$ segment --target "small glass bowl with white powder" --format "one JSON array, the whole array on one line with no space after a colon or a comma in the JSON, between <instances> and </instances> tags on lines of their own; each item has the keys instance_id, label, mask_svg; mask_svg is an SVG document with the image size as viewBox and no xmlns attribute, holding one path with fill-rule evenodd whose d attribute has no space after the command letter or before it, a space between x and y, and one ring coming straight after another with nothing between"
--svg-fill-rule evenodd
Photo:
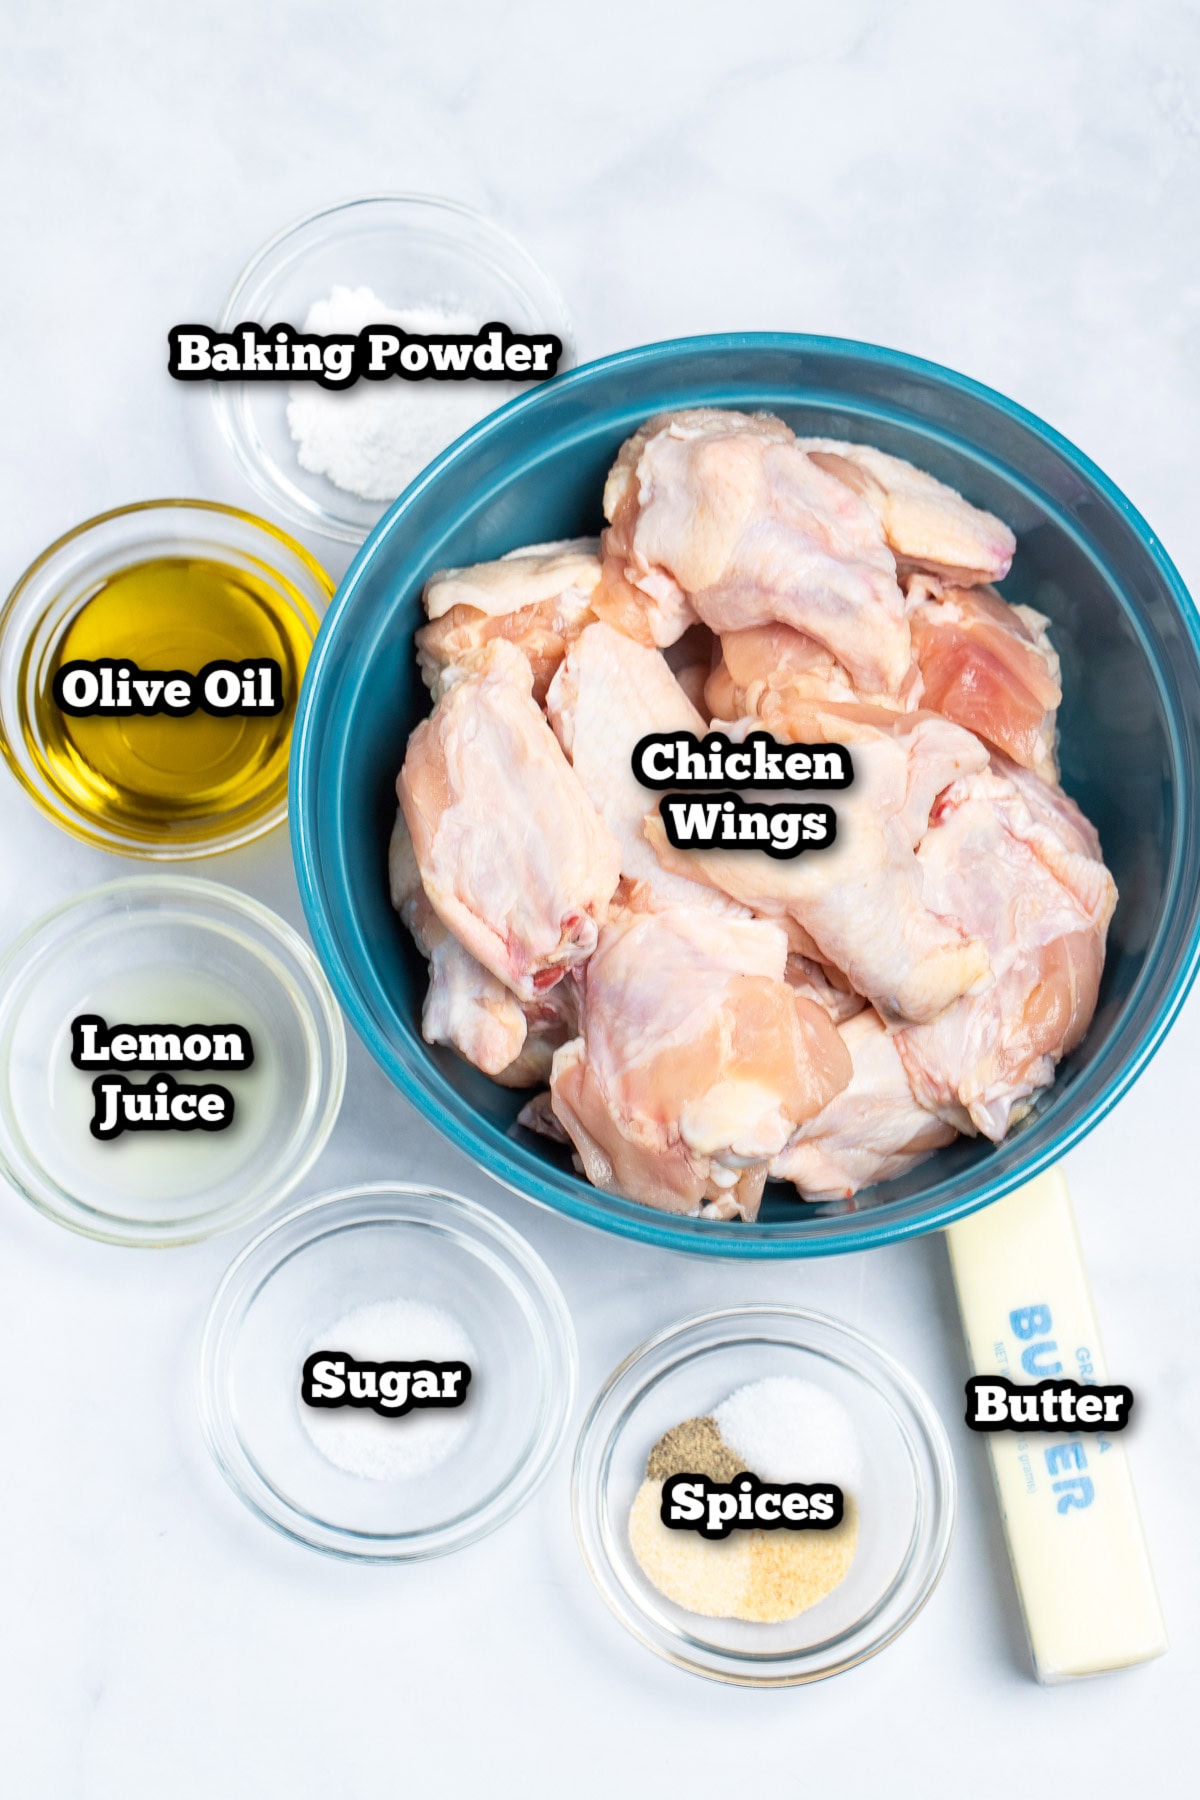
<instances>
[{"instance_id":1,"label":"small glass bowl with white powder","mask_svg":"<svg viewBox=\"0 0 1200 1800\"><path fill-rule=\"evenodd\" d=\"M251 321L266 329L282 322L314 334L357 333L367 325L394 325L421 334L471 334L493 321L530 334L554 333L563 343L560 371L574 362L574 341L562 295L521 244L482 215L456 203L424 195L365 197L317 212L288 228L260 251L240 276L223 310L219 328L225 332ZM229 381L212 384L219 426L243 474L273 513L333 539L361 543L391 503L430 461L481 418L528 388L528 384L487 381L389 380L330 391L314 381Z\"/></svg>"},{"instance_id":2,"label":"small glass bowl with white powder","mask_svg":"<svg viewBox=\"0 0 1200 1800\"><path fill-rule=\"evenodd\" d=\"M398 1562L447 1553L474 1541L508 1520L536 1491L563 1439L575 1387L575 1337L561 1292L542 1260L506 1222L462 1197L390 1183L323 1196L281 1217L239 1254L214 1295L200 1351L199 1404L205 1435L222 1474L247 1505L281 1532L318 1550L347 1558ZM301 1394L305 1363L319 1352L332 1352L357 1364L467 1364L471 1374L462 1405L422 1407L390 1415L371 1406L311 1406Z\"/></svg>"},{"instance_id":3,"label":"small glass bowl with white powder","mask_svg":"<svg viewBox=\"0 0 1200 1800\"><path fill-rule=\"evenodd\" d=\"M578 1440L572 1479L574 1522L583 1557L604 1599L629 1631L652 1651L687 1671L735 1684L770 1687L811 1681L843 1671L881 1650L912 1622L936 1585L948 1554L956 1507L955 1472L946 1433L927 1395L891 1356L854 1329L815 1313L782 1307L732 1308L688 1320L652 1338L618 1367L594 1401ZM735 1484L746 1469L766 1483L835 1483L845 1496L846 1518L836 1531L737 1530L716 1544L660 1521L662 1478L693 1463L688 1472Z\"/></svg>"}]
</instances>

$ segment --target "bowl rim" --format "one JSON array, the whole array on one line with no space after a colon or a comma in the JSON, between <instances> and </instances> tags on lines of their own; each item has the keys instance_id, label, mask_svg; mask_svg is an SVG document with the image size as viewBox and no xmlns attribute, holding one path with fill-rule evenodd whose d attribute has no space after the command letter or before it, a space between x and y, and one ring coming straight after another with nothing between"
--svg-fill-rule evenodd
<instances>
[{"instance_id":1,"label":"bowl rim","mask_svg":"<svg viewBox=\"0 0 1200 1800\"><path fill-rule=\"evenodd\" d=\"M576 354L575 329L561 288L529 248L510 230L473 206L432 193L399 190L367 193L323 205L286 224L256 250L242 266L222 306L217 329L226 333L244 321L245 295L288 244L322 227L336 230L336 223L379 205L433 209L480 228L503 250L512 266L521 266L542 286L557 316L553 326L563 345L562 367L571 368ZM257 495L292 525L358 548L375 528L316 500L297 499L292 487L278 477L274 461L257 455L243 430L236 404L244 383L211 383L211 402L219 433L240 473ZM262 320L264 327L277 322ZM347 507L354 497L345 496Z\"/></svg>"},{"instance_id":2,"label":"bowl rim","mask_svg":"<svg viewBox=\"0 0 1200 1800\"><path fill-rule=\"evenodd\" d=\"M213 1460L231 1489L256 1517L293 1542L344 1561L394 1564L427 1560L460 1550L497 1530L520 1512L543 1484L564 1443L574 1406L578 1380L578 1348L571 1314L560 1285L544 1258L513 1224L479 1202L431 1182L365 1181L327 1190L274 1217L238 1252L221 1276L207 1309L195 1369L195 1397L203 1435ZM505 1482L473 1510L447 1522L404 1533L371 1532L340 1526L302 1511L273 1485L241 1442L227 1385L230 1332L241 1327L246 1311L273 1274L330 1234L372 1225L425 1229L421 1202L428 1202L440 1228L474 1247L500 1253L537 1318L547 1342L542 1388L545 1411L531 1454L513 1465ZM280 1252L265 1269L258 1266L272 1246Z\"/></svg>"},{"instance_id":3,"label":"bowl rim","mask_svg":"<svg viewBox=\"0 0 1200 1800\"><path fill-rule=\"evenodd\" d=\"M191 1212L178 1222L101 1213L49 1173L38 1158L25 1171L12 1162L0 1142L0 1172L14 1192L56 1224L94 1241L132 1249L172 1249L199 1243L250 1224L272 1211L302 1182L326 1146L340 1113L346 1084L347 1046L344 1022L324 966L297 930L259 899L225 884L183 873L129 875L84 889L37 916L0 954L0 1031L7 1026L11 1000L36 985L41 975L35 965L28 981L22 981L28 953L42 943L48 952L64 926L93 908L105 914L124 900L135 914L159 903L201 910L208 920L221 917L256 928L294 979L303 981L317 1034L309 1060L307 1112L311 1113L288 1165L219 1207ZM0 1115L8 1115L8 1094L0 1100ZM265 962L264 946L255 945L255 953Z\"/></svg>"},{"instance_id":4,"label":"bowl rim","mask_svg":"<svg viewBox=\"0 0 1200 1800\"><path fill-rule=\"evenodd\" d=\"M654 1654L688 1673L739 1686L774 1687L807 1684L845 1672L882 1651L909 1627L928 1602L946 1569L957 1519L957 1470L945 1424L930 1395L904 1363L870 1335L821 1310L778 1303L746 1303L694 1313L659 1329L624 1358L601 1384L579 1430L571 1471L571 1509L578 1548L599 1595L628 1632ZM635 1406L658 1382L700 1356L763 1340L830 1357L859 1376L885 1406L905 1442L912 1463L916 1505L913 1532L904 1557L885 1592L863 1617L825 1645L758 1658L712 1647L695 1657L670 1642L631 1591L608 1555L601 1519L611 1456ZM879 1620L889 1600L896 1604Z\"/></svg>"},{"instance_id":5,"label":"bowl rim","mask_svg":"<svg viewBox=\"0 0 1200 1800\"><path fill-rule=\"evenodd\" d=\"M140 520L145 515L192 513L209 516L214 549L223 547L217 522L230 518L264 538L264 558L277 576L285 573L265 556L269 545L281 546L311 583L314 597L300 595L315 621L316 631L305 622L310 657L322 619L335 594L336 583L312 553L281 526L237 505L200 498L168 496L128 503L88 517L54 539L23 569L0 606L0 645L13 626L32 585L49 577L56 560L83 540L123 521ZM5 718L4 697L0 690L0 753L20 786L45 818L78 840L133 861L170 864L192 862L244 847L281 825L287 816L290 784L281 784L272 806L246 823L229 823L209 836L143 841L106 828L51 787L44 794L35 783ZM61 588L55 587L26 628L19 649L23 654L33 633ZM147 532L131 545L123 567L135 567L146 545ZM17 725L26 717L19 694L14 706Z\"/></svg>"},{"instance_id":6,"label":"bowl rim","mask_svg":"<svg viewBox=\"0 0 1200 1800\"><path fill-rule=\"evenodd\" d=\"M298 885L313 943L349 1021L376 1062L419 1112L490 1177L528 1200L600 1230L685 1253L777 1260L855 1252L938 1230L1001 1198L1057 1163L1101 1122L1141 1075L1163 1042L1200 971L1200 902L1176 958L1176 971L1134 1050L1110 1073L1089 1107L1017 1166L988 1175L967 1194L938 1200L936 1185L919 1211L890 1219L887 1208L830 1221L820 1237L777 1237L764 1228L674 1217L592 1188L581 1179L546 1167L483 1119L466 1125L406 1067L377 1029L324 910L316 830L310 817L315 791L317 697L339 620L347 612L385 534L444 472L521 413L618 371L643 370L688 355L760 350L815 355L841 354L932 381L1001 412L1046 444L1101 493L1128 525L1175 601L1176 614L1200 663L1200 618L1187 587L1149 524L1117 485L1077 446L1031 411L986 385L930 360L855 339L783 332L734 332L663 340L618 352L572 369L539 390L518 397L463 434L424 470L394 502L364 542L337 589L310 659L293 729L289 828ZM1177 841L1167 893L1177 888L1182 851ZM1175 721L1168 720L1173 739L1179 739Z\"/></svg>"}]
</instances>

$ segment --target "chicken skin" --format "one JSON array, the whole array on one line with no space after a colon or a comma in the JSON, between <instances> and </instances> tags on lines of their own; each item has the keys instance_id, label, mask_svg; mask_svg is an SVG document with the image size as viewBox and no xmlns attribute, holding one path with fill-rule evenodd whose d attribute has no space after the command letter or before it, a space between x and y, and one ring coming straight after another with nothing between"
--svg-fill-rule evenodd
<instances>
[{"instance_id":1,"label":"chicken skin","mask_svg":"<svg viewBox=\"0 0 1200 1800\"><path fill-rule=\"evenodd\" d=\"M526 658L505 639L484 645L477 666L445 691L431 717L413 731L397 787L425 892L436 914L472 956L521 999L530 1000L559 981L568 968L590 955L620 874L620 850L615 838L600 818L532 696L532 671Z\"/></svg>"},{"instance_id":2,"label":"chicken skin","mask_svg":"<svg viewBox=\"0 0 1200 1800\"><path fill-rule=\"evenodd\" d=\"M796 995L783 979L788 947L785 933L769 922L720 918L682 906L651 912L614 908L582 978L582 1034L555 1053L551 1083L552 1107L594 1185L678 1214L752 1219L757 1212L770 1158L782 1151L798 1125L818 1112L851 1077L850 1057L824 1009Z\"/></svg>"},{"instance_id":3,"label":"chicken skin","mask_svg":"<svg viewBox=\"0 0 1200 1800\"><path fill-rule=\"evenodd\" d=\"M850 1083L815 1116L800 1126L782 1153L771 1162L770 1176L792 1181L807 1199L849 1198L870 1184L906 1173L927 1155L955 1139L955 1129L918 1102L895 1040L873 1009L866 1008L840 1026L842 1040L851 1057L853 1072Z\"/></svg>"},{"instance_id":4,"label":"chicken skin","mask_svg":"<svg viewBox=\"0 0 1200 1800\"><path fill-rule=\"evenodd\" d=\"M1108 926L1116 901L1115 884L1100 859L1093 832L1070 801L1029 774L992 769L955 782L940 799L936 821L919 848L918 858L932 902L953 910L987 945L994 978L982 992L958 1000L933 1021L897 1033L896 1044L918 1101L958 1129L1001 1140L1028 1099L1053 1081L1056 1063L1081 1040L1095 1011Z\"/></svg>"},{"instance_id":5,"label":"chicken skin","mask_svg":"<svg viewBox=\"0 0 1200 1800\"><path fill-rule=\"evenodd\" d=\"M795 921L809 939L820 961L842 970L850 986L893 1023L931 1019L955 999L987 982L990 964L984 943L964 927L956 910L934 904L916 855L938 793L962 774L987 767L987 751L972 734L932 714L891 715L873 709L830 706L771 721L780 741L841 743L849 748L855 772L853 786L837 796L838 831L833 847L783 861L756 850L677 849L669 843L658 813L648 816L646 832L665 867L709 882L757 914ZM728 729L734 737L753 721Z\"/></svg>"},{"instance_id":6,"label":"chicken skin","mask_svg":"<svg viewBox=\"0 0 1200 1800\"><path fill-rule=\"evenodd\" d=\"M721 634L718 655L704 689L709 717L732 721L756 714L766 720L770 714L785 714L794 704L805 708L814 704L870 704L888 711L912 711L921 702L922 688L920 669L914 659L896 694L865 693L854 686L848 673L819 643L790 626L774 623Z\"/></svg>"},{"instance_id":7,"label":"chicken skin","mask_svg":"<svg viewBox=\"0 0 1200 1800\"><path fill-rule=\"evenodd\" d=\"M818 465L859 494L877 517L902 572L921 569L965 586L1003 579L1010 567L1017 543L1009 527L993 515L971 505L956 491L903 460L866 445L818 438L802 438L799 445Z\"/></svg>"},{"instance_id":8,"label":"chicken skin","mask_svg":"<svg viewBox=\"0 0 1200 1800\"><path fill-rule=\"evenodd\" d=\"M649 732L680 730L702 736L706 727L659 651L629 639L602 621L590 625L570 648L546 696L548 717L588 796L621 845L621 875L645 886L657 904L689 905L748 916L710 886L663 867L644 832L649 797L632 772L632 755L637 742Z\"/></svg>"},{"instance_id":9,"label":"chicken skin","mask_svg":"<svg viewBox=\"0 0 1200 1800\"><path fill-rule=\"evenodd\" d=\"M655 644L672 643L696 616L718 634L773 623L787 624L813 639L838 660L863 692L895 694L908 677L911 661L910 637L892 555L875 511L849 487L804 455L787 426L769 417L702 409L652 420L622 448L605 487L605 513L611 524L601 540L606 571L614 565L621 580L644 595Z\"/></svg>"},{"instance_id":10,"label":"chicken skin","mask_svg":"<svg viewBox=\"0 0 1200 1800\"><path fill-rule=\"evenodd\" d=\"M770 623L722 633L719 641L721 653L706 682L705 697L710 716L731 722L757 714L768 696L791 696L805 703L837 702L856 703L861 699L841 665L816 640L787 625Z\"/></svg>"},{"instance_id":11,"label":"chicken skin","mask_svg":"<svg viewBox=\"0 0 1200 1800\"><path fill-rule=\"evenodd\" d=\"M422 1034L426 1042L451 1046L476 1067L497 1079L523 1053L528 1024L519 1001L498 979L471 956L439 918L426 896L403 812L398 812L389 847L389 885L391 902L429 963L429 984L422 1012Z\"/></svg>"},{"instance_id":12,"label":"chicken skin","mask_svg":"<svg viewBox=\"0 0 1200 1800\"><path fill-rule=\"evenodd\" d=\"M436 700L448 670L468 670L474 666L484 645L498 636L510 640L525 654L533 670L534 698L540 704L569 644L595 616L589 599L599 580L601 569L596 540L583 539L513 551L496 562L440 572L425 586L424 603L429 621L416 635L418 662L423 678Z\"/></svg>"},{"instance_id":13,"label":"chicken skin","mask_svg":"<svg viewBox=\"0 0 1200 1800\"><path fill-rule=\"evenodd\" d=\"M519 548L492 562L437 572L425 586L423 601L427 617L437 621L461 605L495 618L557 598L570 587L587 594L594 589L600 577L599 546L596 539L583 538Z\"/></svg>"},{"instance_id":14,"label":"chicken skin","mask_svg":"<svg viewBox=\"0 0 1200 1800\"><path fill-rule=\"evenodd\" d=\"M1052 782L1058 778L1055 758L1056 712L1062 697L1059 661L1047 634L1048 620L1029 607L1008 605L991 588L941 588L918 580L909 587L910 621L915 659L922 681L922 704L971 730L1019 764Z\"/></svg>"}]
</instances>

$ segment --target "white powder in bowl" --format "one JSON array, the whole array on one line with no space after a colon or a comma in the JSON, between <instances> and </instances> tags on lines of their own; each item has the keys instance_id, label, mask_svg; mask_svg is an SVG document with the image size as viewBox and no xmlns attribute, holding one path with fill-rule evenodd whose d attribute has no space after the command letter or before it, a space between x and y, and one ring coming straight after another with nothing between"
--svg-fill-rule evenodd
<instances>
[{"instance_id":1,"label":"white powder in bowl","mask_svg":"<svg viewBox=\"0 0 1200 1800\"><path fill-rule=\"evenodd\" d=\"M428 1473L456 1449L470 1428L471 1390L462 1407L417 1409L389 1419L368 1408L312 1408L297 1398L303 1425L315 1446L328 1461L352 1475L380 1481L402 1481ZM440 1309L425 1302L399 1299L362 1305L330 1323L310 1345L309 1354L319 1350L338 1350L363 1361L465 1361L473 1366L475 1352L469 1336L458 1321Z\"/></svg>"},{"instance_id":2,"label":"white powder in bowl","mask_svg":"<svg viewBox=\"0 0 1200 1800\"><path fill-rule=\"evenodd\" d=\"M369 501L391 501L442 450L471 425L513 396L514 385L506 383L389 380L357 383L345 391L328 391L314 382L290 384L287 417L301 467L324 476L338 488ZM337 285L327 297L311 304L302 329L317 334L354 334L372 324L395 324L407 331L431 334L474 333L484 322L461 311L434 307L391 309L371 288Z\"/></svg>"},{"instance_id":3,"label":"white powder in bowl","mask_svg":"<svg viewBox=\"0 0 1200 1800\"><path fill-rule=\"evenodd\" d=\"M861 1449L853 1424L843 1405L818 1385L793 1377L770 1377L739 1388L717 1407L712 1415L723 1442L764 1482L832 1482L849 1495L857 1488L861 1471Z\"/></svg>"}]
</instances>

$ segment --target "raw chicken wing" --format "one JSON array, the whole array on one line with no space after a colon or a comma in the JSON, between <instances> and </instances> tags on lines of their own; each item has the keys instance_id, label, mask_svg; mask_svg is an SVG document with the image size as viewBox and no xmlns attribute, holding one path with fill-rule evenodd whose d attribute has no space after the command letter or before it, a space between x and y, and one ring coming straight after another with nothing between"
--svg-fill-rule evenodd
<instances>
[{"instance_id":1,"label":"raw chicken wing","mask_svg":"<svg viewBox=\"0 0 1200 1800\"><path fill-rule=\"evenodd\" d=\"M790 626L772 623L722 633L720 640L720 657L706 684L706 700L712 717L731 721L758 714L760 702L769 693L787 693L812 702L837 701L854 702L859 698L841 666L819 643Z\"/></svg>"},{"instance_id":2,"label":"raw chicken wing","mask_svg":"<svg viewBox=\"0 0 1200 1800\"><path fill-rule=\"evenodd\" d=\"M667 868L710 882L757 914L794 920L807 935L819 960L842 971L851 989L868 998L890 1022L930 1020L957 997L985 983L989 968L987 950L962 922L955 908L939 905L929 890L914 850L925 834L937 795L961 774L986 767L987 751L973 735L931 713L887 714L876 709L832 706L789 715L788 721L769 720L776 737L801 742L840 742L849 748L855 771L853 786L836 795L837 837L833 846L781 860L752 849L678 849L669 844L658 813L648 816L646 833ZM747 720L729 730L736 737L759 722Z\"/></svg>"},{"instance_id":3,"label":"raw chicken wing","mask_svg":"<svg viewBox=\"0 0 1200 1800\"><path fill-rule=\"evenodd\" d=\"M720 657L706 683L705 698L711 717L730 720L788 710L791 705L829 702L851 704L865 701L888 710L912 710L919 702L921 690L920 672L914 662L896 695L862 693L854 688L845 669L815 640L789 626L776 623L723 633L720 638Z\"/></svg>"},{"instance_id":4,"label":"raw chicken wing","mask_svg":"<svg viewBox=\"0 0 1200 1800\"><path fill-rule=\"evenodd\" d=\"M570 587L589 594L598 582L600 571L597 540L584 538L517 549L492 562L438 572L428 581L424 594L424 606L428 619L437 620L461 604L494 617L554 599Z\"/></svg>"},{"instance_id":5,"label":"raw chicken wing","mask_svg":"<svg viewBox=\"0 0 1200 1800\"><path fill-rule=\"evenodd\" d=\"M861 495L877 516L901 570L925 570L964 585L1000 580L1009 570L1017 543L1011 529L995 516L971 505L955 490L907 462L866 445L816 438L799 440L801 446L821 467Z\"/></svg>"},{"instance_id":6,"label":"raw chicken wing","mask_svg":"<svg viewBox=\"0 0 1200 1800\"><path fill-rule=\"evenodd\" d=\"M622 875L647 887L657 904L691 905L733 913L742 911L706 885L664 868L646 837L644 823L652 798L632 772L632 755L638 741L652 731L686 731L703 738L707 726L686 697L660 652L630 639L603 622L591 624L571 646L547 696L549 720L593 804L620 843Z\"/></svg>"},{"instance_id":7,"label":"raw chicken wing","mask_svg":"<svg viewBox=\"0 0 1200 1800\"><path fill-rule=\"evenodd\" d=\"M424 602L430 622L415 635L420 673L436 700L446 671L473 668L484 643L501 636L515 643L527 657L533 670L535 699L542 705L547 687L561 661L566 646L594 616L589 598L601 575L597 541L585 539L515 551L495 562L439 572L425 587Z\"/></svg>"},{"instance_id":8,"label":"raw chicken wing","mask_svg":"<svg viewBox=\"0 0 1200 1800\"><path fill-rule=\"evenodd\" d=\"M781 1151L799 1123L815 1115L850 1078L850 1060L834 1025L820 1007L797 996L782 979L787 951L786 934L769 922L721 918L674 906L655 913L613 910L583 977L583 1034L555 1053L551 1086L553 1112L573 1142L592 1184L673 1213L751 1219L757 1214L769 1159Z\"/></svg>"},{"instance_id":9,"label":"raw chicken wing","mask_svg":"<svg viewBox=\"0 0 1200 1800\"><path fill-rule=\"evenodd\" d=\"M1106 929L1116 902L1116 889L1098 854L1093 831L1067 798L1022 770L1011 777L992 769L955 783L941 799L937 823L921 843L918 857L932 903L954 911L987 945L995 979L982 993L960 999L933 1022L899 1032L895 1041L918 1100L956 1127L1000 1141L1028 1098L1052 1082L1058 1060L1081 1040L1094 1012L1104 957Z\"/></svg>"},{"instance_id":10,"label":"raw chicken wing","mask_svg":"<svg viewBox=\"0 0 1200 1800\"><path fill-rule=\"evenodd\" d=\"M653 420L622 448L605 489L605 513L611 524L602 541L606 572L614 564L620 580L638 590L653 613L652 641L670 644L696 615L717 634L776 622L790 625L819 642L865 692L897 693L908 675L912 653L902 594L877 515L848 485L823 471L799 448L787 426L772 418L702 408Z\"/></svg>"},{"instance_id":11,"label":"raw chicken wing","mask_svg":"<svg viewBox=\"0 0 1200 1800\"><path fill-rule=\"evenodd\" d=\"M1058 779L1055 758L1055 716L1062 696L1058 658L1047 636L1048 620L1029 607L1008 605L991 588L946 588L917 581L909 587L910 620L915 656L923 681L923 704L975 732L1015 761L1052 781Z\"/></svg>"},{"instance_id":12,"label":"raw chicken wing","mask_svg":"<svg viewBox=\"0 0 1200 1800\"><path fill-rule=\"evenodd\" d=\"M430 717L413 731L397 787L425 892L438 916L467 950L521 999L532 999L559 980L567 968L589 956L621 871L619 846L597 813L532 697L532 673L526 657L502 638L483 647L476 668L449 687Z\"/></svg>"},{"instance_id":13,"label":"raw chicken wing","mask_svg":"<svg viewBox=\"0 0 1200 1800\"><path fill-rule=\"evenodd\" d=\"M429 964L429 985L422 1011L422 1034L426 1042L450 1045L481 1071L496 1078L521 1055L527 1036L527 1019L517 998L458 942L436 913L426 896L403 812L398 812L389 848L389 884L391 900Z\"/></svg>"},{"instance_id":14,"label":"raw chicken wing","mask_svg":"<svg viewBox=\"0 0 1200 1800\"><path fill-rule=\"evenodd\" d=\"M895 1041L873 1009L867 1008L841 1026L841 1036L854 1064L851 1081L819 1114L799 1127L786 1149L770 1164L771 1177L791 1180L806 1198L849 1198L865 1186L904 1174L928 1154L954 1140L955 1130L920 1104L915 1097Z\"/></svg>"}]
</instances>

